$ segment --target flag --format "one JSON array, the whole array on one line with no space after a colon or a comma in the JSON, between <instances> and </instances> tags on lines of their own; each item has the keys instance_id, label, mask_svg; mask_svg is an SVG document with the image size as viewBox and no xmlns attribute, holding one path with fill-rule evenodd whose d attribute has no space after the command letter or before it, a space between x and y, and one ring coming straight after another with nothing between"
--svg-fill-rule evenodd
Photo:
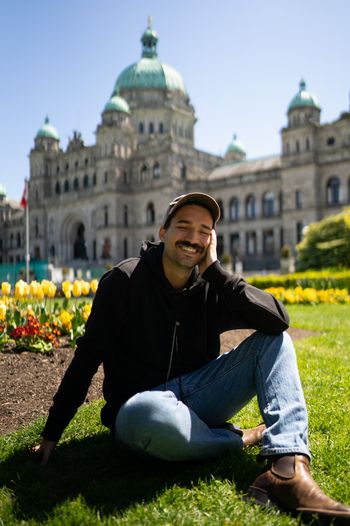
<instances>
[{"instance_id":1,"label":"flag","mask_svg":"<svg viewBox=\"0 0 350 526\"><path fill-rule=\"evenodd\" d=\"M26 208L28 203L28 182L26 181L25 180L25 184L22 196L20 203L20 205L22 208Z\"/></svg>"}]
</instances>

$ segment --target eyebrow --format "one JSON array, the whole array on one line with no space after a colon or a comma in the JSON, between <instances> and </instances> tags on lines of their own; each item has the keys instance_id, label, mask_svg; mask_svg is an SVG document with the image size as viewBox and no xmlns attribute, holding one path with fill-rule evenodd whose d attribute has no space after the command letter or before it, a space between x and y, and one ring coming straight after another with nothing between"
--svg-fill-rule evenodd
<instances>
[{"instance_id":1,"label":"eyebrow","mask_svg":"<svg viewBox=\"0 0 350 526\"><path fill-rule=\"evenodd\" d=\"M191 225L192 223L193 222L183 219L178 219L176 223L177 225L182 223L187 225ZM205 224L201 224L201 227L211 232L212 229L213 228Z\"/></svg>"}]
</instances>

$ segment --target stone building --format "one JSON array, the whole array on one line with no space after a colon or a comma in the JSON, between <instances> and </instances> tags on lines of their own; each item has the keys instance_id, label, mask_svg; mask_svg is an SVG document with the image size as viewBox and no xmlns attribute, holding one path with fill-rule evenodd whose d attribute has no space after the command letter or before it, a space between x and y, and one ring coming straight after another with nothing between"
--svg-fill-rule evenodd
<instances>
[{"instance_id":1,"label":"stone building","mask_svg":"<svg viewBox=\"0 0 350 526\"><path fill-rule=\"evenodd\" d=\"M110 98L105 105L96 132L95 145L85 145L80 133L75 131L65 151L61 149L59 135L47 118L37 133L30 155L30 171L29 190L31 259L48 259L58 266L103 266L137 254L143 239L157 239L159 226L166 206L174 196L193 190L208 192L219 201L223 216L217 228L219 255L229 254L247 270L278 269L280 248L287 243L293 250L301 238L305 226L327 215L339 212L350 200L350 112L344 112L332 123L320 124L321 109L317 99L307 90L304 80L287 108L287 123L281 132L281 155L248 160L244 148L235 135L224 157L219 157L196 149L194 143L195 112L181 76L175 69L159 61L157 54L157 33L149 26L142 36L142 55L139 61L129 66L118 76ZM3 262L13 262L13 258L24 257L24 221L18 218L19 210L4 221L2 208L7 199L3 196L0 206L0 254ZM21 255L15 249L16 242L22 250Z\"/></svg>"}]
</instances>

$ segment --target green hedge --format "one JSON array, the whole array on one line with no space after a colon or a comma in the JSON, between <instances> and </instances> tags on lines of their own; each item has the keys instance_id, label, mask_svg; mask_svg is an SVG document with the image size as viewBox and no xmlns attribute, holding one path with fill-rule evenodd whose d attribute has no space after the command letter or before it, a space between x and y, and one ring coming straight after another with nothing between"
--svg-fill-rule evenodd
<instances>
[{"instance_id":1,"label":"green hedge","mask_svg":"<svg viewBox=\"0 0 350 526\"><path fill-rule=\"evenodd\" d=\"M350 290L350 270L325 269L321 271L309 271L283 275L276 274L258 275L247 278L247 281L251 284L261 289L273 287L296 288L294 287L300 286L303 288L313 288L317 290L323 290L333 288L337 288Z\"/></svg>"}]
</instances>

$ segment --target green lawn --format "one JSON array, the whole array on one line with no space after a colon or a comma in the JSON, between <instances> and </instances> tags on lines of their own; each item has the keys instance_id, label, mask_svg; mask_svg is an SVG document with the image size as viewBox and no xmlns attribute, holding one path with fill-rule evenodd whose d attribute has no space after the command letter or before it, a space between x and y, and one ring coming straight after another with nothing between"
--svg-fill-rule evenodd
<instances>
[{"instance_id":1,"label":"green lawn","mask_svg":"<svg viewBox=\"0 0 350 526\"><path fill-rule=\"evenodd\" d=\"M277 510L263 510L243 499L247 487L261 468L255 460L258 449L215 460L170 465L156 460L143 461L134 458L115 448L107 432L99 425L99 402L82 409L66 431L60 445L46 468L36 465L28 451L31 445L38 442L43 419L23 430L0 438L0 525L55 525L60 526L107 525L234 525L251 526L296 525L299 521ZM296 343L301 374L309 409L311 450L314 456L312 466L314 476L325 491L335 498L350 503L350 487L348 482L350 469L350 333L349 329L350 305L327 305L323 306L289 306L293 326L318 331L316 335ZM234 421L244 426L255 425L259 419L256 403L252 402Z\"/></svg>"}]
</instances>

